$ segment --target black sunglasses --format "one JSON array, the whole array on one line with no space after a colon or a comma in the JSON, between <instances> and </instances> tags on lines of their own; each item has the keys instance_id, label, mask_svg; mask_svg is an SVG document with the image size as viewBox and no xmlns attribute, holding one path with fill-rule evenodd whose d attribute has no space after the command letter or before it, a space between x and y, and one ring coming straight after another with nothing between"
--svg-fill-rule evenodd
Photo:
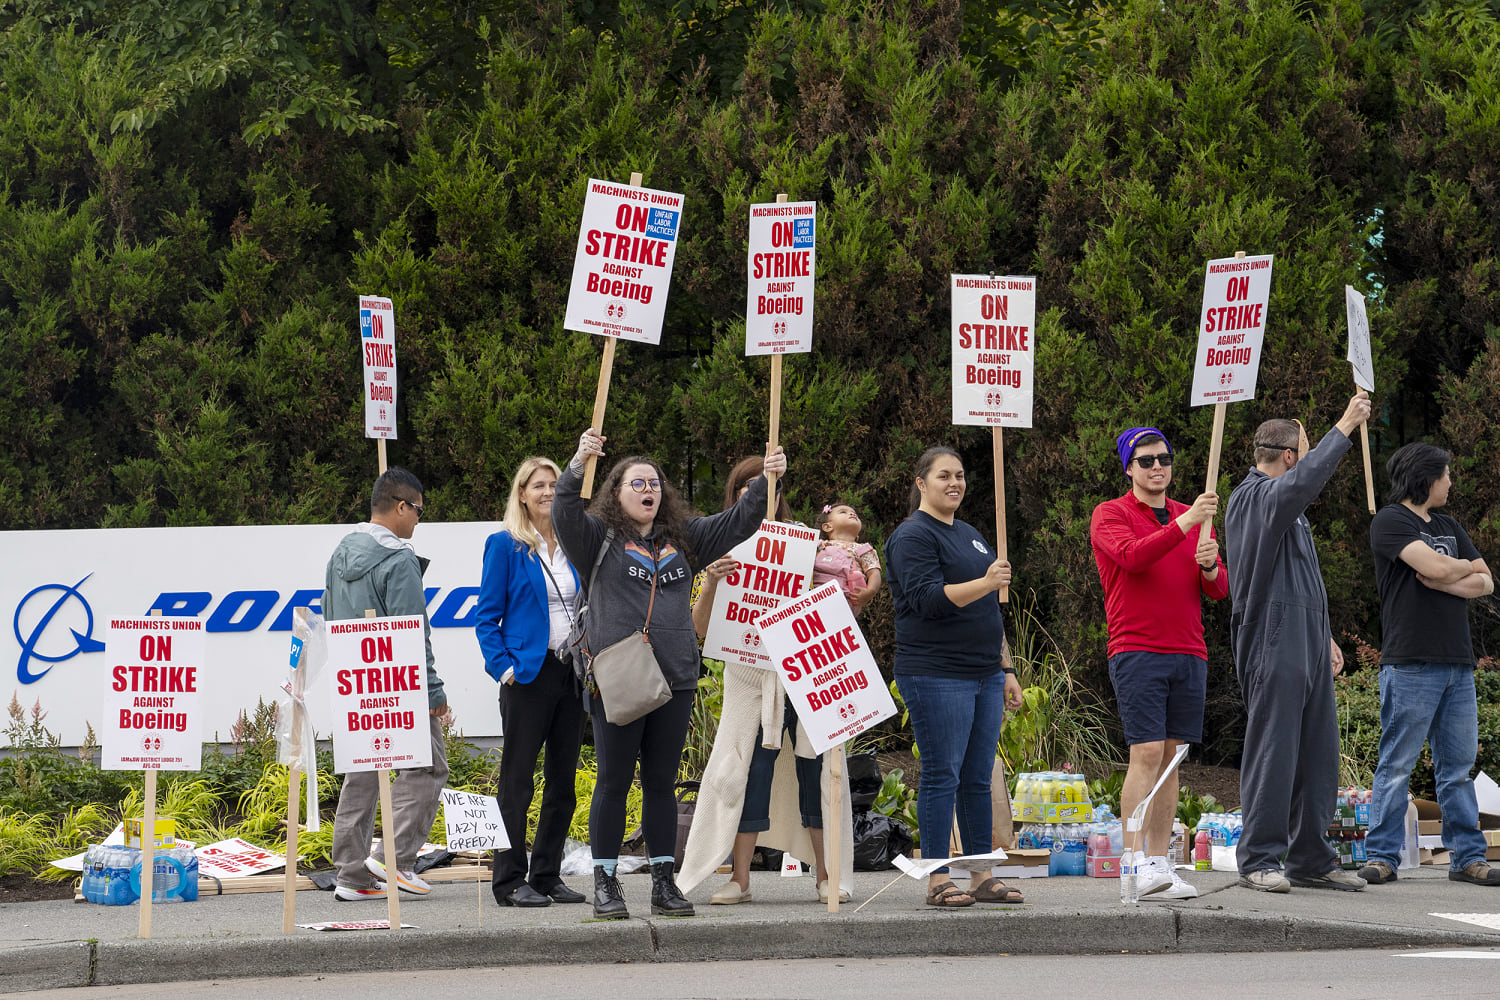
<instances>
[{"instance_id":1,"label":"black sunglasses","mask_svg":"<svg viewBox=\"0 0 1500 1000\"><path fill-rule=\"evenodd\" d=\"M419 519L424 515L424 505L418 504L404 498L397 498L402 502L406 503L410 507L415 510Z\"/></svg>"},{"instance_id":2,"label":"black sunglasses","mask_svg":"<svg viewBox=\"0 0 1500 1000\"><path fill-rule=\"evenodd\" d=\"M1150 455L1140 456L1133 459L1141 468L1147 469L1151 468L1159 461L1164 468L1173 466L1173 456L1169 453L1160 455Z\"/></svg>"}]
</instances>

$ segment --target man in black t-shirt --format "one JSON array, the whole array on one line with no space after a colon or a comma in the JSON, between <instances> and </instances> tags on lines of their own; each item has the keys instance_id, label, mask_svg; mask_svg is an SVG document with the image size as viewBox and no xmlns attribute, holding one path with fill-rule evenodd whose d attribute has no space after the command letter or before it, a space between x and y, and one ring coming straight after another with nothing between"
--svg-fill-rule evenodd
<instances>
[{"instance_id":1,"label":"man in black t-shirt","mask_svg":"<svg viewBox=\"0 0 1500 1000\"><path fill-rule=\"evenodd\" d=\"M1370 884L1394 882L1403 840L1410 774L1425 740L1431 744L1444 846L1451 851L1450 880L1500 886L1500 870L1488 866L1471 772L1478 752L1477 706L1473 673L1475 666L1468 621L1468 600L1494 592L1492 574L1459 522L1436 510L1447 503L1451 483L1448 452L1420 441L1400 448L1386 464L1391 481L1390 501L1371 521L1371 543L1381 604L1382 630L1380 688L1382 734L1374 783L1370 832L1366 841L1369 862L1358 874Z\"/></svg>"}]
</instances>

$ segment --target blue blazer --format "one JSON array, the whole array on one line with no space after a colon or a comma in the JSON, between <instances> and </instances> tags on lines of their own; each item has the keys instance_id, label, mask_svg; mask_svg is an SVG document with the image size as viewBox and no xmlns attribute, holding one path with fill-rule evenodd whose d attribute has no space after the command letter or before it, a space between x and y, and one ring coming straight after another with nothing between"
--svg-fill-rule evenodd
<instances>
[{"instance_id":1,"label":"blue blazer","mask_svg":"<svg viewBox=\"0 0 1500 1000\"><path fill-rule=\"evenodd\" d=\"M538 555L533 555L525 545L504 529L490 535L485 542L481 582L476 608L476 634L484 659L486 672L499 682L508 668L514 668L516 684L530 683L538 675L547 651L550 634L548 600L552 585ZM569 565L576 592L579 583L576 571Z\"/></svg>"}]
</instances>

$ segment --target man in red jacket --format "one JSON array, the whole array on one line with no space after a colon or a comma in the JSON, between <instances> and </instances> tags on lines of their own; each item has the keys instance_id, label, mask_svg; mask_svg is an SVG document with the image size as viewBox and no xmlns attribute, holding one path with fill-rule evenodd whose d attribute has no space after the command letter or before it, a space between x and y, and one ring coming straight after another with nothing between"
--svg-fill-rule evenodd
<instances>
[{"instance_id":1,"label":"man in red jacket","mask_svg":"<svg viewBox=\"0 0 1500 1000\"><path fill-rule=\"evenodd\" d=\"M1201 616L1201 595L1220 601L1228 595L1228 581L1211 525L1217 510L1217 495L1203 493L1190 507L1167 497L1174 455L1162 432L1150 426L1127 429L1117 439L1117 452L1131 487L1122 497L1100 504L1092 514L1090 536L1106 600L1109 666L1130 757L1121 800L1121 816L1128 819L1159 778L1180 745L1201 741L1207 667ZM1142 833L1147 861L1137 878L1138 893L1164 899L1193 898L1198 890L1181 879L1166 858L1178 795L1175 775L1165 782L1148 809Z\"/></svg>"}]
</instances>

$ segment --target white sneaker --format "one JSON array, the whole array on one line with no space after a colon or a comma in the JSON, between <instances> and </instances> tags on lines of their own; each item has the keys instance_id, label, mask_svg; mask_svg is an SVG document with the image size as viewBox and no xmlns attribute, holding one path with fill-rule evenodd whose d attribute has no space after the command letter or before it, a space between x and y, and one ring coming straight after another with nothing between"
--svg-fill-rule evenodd
<instances>
[{"instance_id":1,"label":"white sneaker","mask_svg":"<svg viewBox=\"0 0 1500 1000\"><path fill-rule=\"evenodd\" d=\"M431 885L413 872L397 870L395 879L397 887L400 891L415 895L425 895L431 893ZM388 881L386 868L382 862L373 856L366 858L365 867L377 880Z\"/></svg>"},{"instance_id":2,"label":"white sneaker","mask_svg":"<svg viewBox=\"0 0 1500 1000\"><path fill-rule=\"evenodd\" d=\"M383 899L387 897L386 886L385 882L376 882L373 888L354 888L336 884L334 896L337 901L353 901Z\"/></svg>"},{"instance_id":3,"label":"white sneaker","mask_svg":"<svg viewBox=\"0 0 1500 1000\"><path fill-rule=\"evenodd\" d=\"M1172 873L1164 858L1147 858L1138 864L1136 876L1136 894L1138 898L1159 894L1164 892L1173 886Z\"/></svg>"},{"instance_id":4,"label":"white sneaker","mask_svg":"<svg viewBox=\"0 0 1500 1000\"><path fill-rule=\"evenodd\" d=\"M1155 895L1157 899L1189 899L1198 897L1198 889L1181 878L1173 864L1163 857L1149 859L1149 864L1155 869L1162 869L1171 880L1171 884Z\"/></svg>"}]
</instances>

